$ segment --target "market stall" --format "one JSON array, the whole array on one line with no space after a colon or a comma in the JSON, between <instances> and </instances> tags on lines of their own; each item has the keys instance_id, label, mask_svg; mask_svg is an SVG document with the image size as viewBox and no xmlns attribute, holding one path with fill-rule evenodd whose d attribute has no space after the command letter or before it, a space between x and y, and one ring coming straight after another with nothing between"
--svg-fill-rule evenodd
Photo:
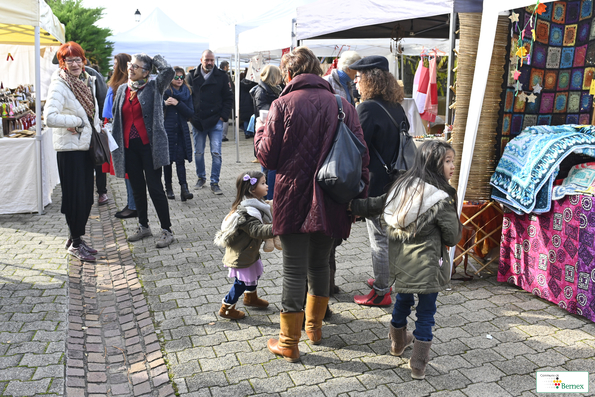
<instances>
[{"instance_id":1,"label":"market stall","mask_svg":"<svg viewBox=\"0 0 595 397\"><path fill-rule=\"evenodd\" d=\"M35 46L35 63L34 106L35 121L24 121L30 117L22 116L19 108L27 102L27 91L19 99L19 87L3 87L15 89L5 93L9 100L2 107L2 118L14 118L9 120L7 133L13 137L0 139L0 147L4 154L10 153L2 156L3 161L8 158L16 165L26 169L21 173L19 169L5 168L11 170L0 175L3 192L12 192L9 198L2 197L2 213L32 212L36 211L41 214L45 205L51 201L51 190L57 184L55 158L51 143L51 132L47 131L42 136L41 125L41 99L39 94L41 90L41 45L54 46L65 41L65 28L53 14L49 6L42 0L25 0L17 2L0 3L0 44L27 46ZM22 138L18 136L28 136L35 124L35 138ZM34 209L30 204L20 206L20 201L26 202L31 199L35 201ZM19 174L23 179L13 179L14 174ZM20 129L12 130L12 123ZM54 169L45 169L53 165Z\"/></svg>"}]
</instances>

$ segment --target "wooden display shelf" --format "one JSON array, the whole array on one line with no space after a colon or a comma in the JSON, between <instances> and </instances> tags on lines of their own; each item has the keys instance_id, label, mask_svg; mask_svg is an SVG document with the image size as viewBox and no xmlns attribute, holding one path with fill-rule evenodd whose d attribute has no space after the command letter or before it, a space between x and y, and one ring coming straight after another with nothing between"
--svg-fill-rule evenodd
<instances>
[{"instance_id":1,"label":"wooden display shelf","mask_svg":"<svg viewBox=\"0 0 595 397\"><path fill-rule=\"evenodd\" d=\"M26 111L18 115L14 116L12 116L2 117L2 122L3 132L5 136L9 135L9 131L11 126L12 126L12 130L17 129L16 126L16 121L20 120L20 119L29 114L30 114L30 111Z\"/></svg>"}]
</instances>

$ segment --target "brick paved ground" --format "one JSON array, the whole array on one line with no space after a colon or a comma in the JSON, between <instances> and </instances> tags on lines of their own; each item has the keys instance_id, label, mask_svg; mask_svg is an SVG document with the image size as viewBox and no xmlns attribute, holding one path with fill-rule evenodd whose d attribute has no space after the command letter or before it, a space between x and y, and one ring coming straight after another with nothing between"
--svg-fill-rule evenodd
<instances>
[{"instance_id":1,"label":"brick paved ground","mask_svg":"<svg viewBox=\"0 0 595 397\"><path fill-rule=\"evenodd\" d=\"M88 241L103 248L99 264L79 266L78 261L67 262L63 245L67 229L59 209L59 188L46 215L0 216L0 364L0 396L41 394L68 395L173 395L172 386L180 396L391 396L524 396L535 395L535 370L589 370L592 389L595 385L595 325L515 287L496 282L493 276L454 285L453 290L439 295L434 341L426 381L413 381L406 366L411 353L408 349L402 358L390 356L387 334L390 309L366 308L352 303L352 295L369 292L363 283L371 274L367 234L362 222L355 225L350 239L338 248L337 282L342 292L330 300L335 316L324 326L322 345L310 345L304 335L300 344L301 362L291 364L267 352L266 339L278 334L281 285L281 262L279 252L264 253L265 272L258 293L272 303L267 310L246 309L247 318L237 322L217 318L221 300L231 285L221 261L224 252L212 244L215 233L233 198L233 181L241 171L259 167L251 162L251 141L241 139L241 163L236 162L233 142L224 143L221 187L225 194L217 197L206 188L195 192L194 200L179 202L179 188L175 188L176 200L170 202L175 243L167 249L155 249L153 237L128 245L124 234L134 232L135 220L116 221L111 215L126 204L123 181L109 177L111 204L93 211ZM155 236L159 232L156 214L150 207L150 220ZM187 166L190 185L196 182L193 163ZM161 352L173 383L167 380Z\"/></svg>"}]
</instances>

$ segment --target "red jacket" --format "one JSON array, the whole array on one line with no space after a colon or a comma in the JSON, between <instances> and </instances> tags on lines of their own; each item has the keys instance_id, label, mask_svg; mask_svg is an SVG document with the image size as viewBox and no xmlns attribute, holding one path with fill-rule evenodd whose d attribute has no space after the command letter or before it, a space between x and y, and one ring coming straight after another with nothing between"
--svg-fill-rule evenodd
<instances>
[{"instance_id":1,"label":"red jacket","mask_svg":"<svg viewBox=\"0 0 595 397\"><path fill-rule=\"evenodd\" d=\"M138 99L138 95L135 95L133 101L125 100L122 109L122 114L124 133L124 139L125 147L128 148L129 146L130 131L133 124L134 124L141 138L143 144L148 144L149 140L145 125L144 123L142 110ZM130 98L130 88L127 88L126 93L126 98Z\"/></svg>"},{"instance_id":2,"label":"red jacket","mask_svg":"<svg viewBox=\"0 0 595 397\"><path fill-rule=\"evenodd\" d=\"M332 237L345 239L350 235L351 219L347 211L347 204L338 204L325 194L316 182L315 177L322 163L330 151L336 132L338 121L338 110L334 92L329 83L320 77L312 74L303 74L295 77L286 87L279 98L272 103L265 126L257 131L255 141L257 156L263 166L268 169L277 170L273 203L273 231L275 235L321 232ZM365 144L363 133L354 107L343 98L345 122L354 134ZM369 155L366 150L362 166L362 178L366 184L366 188L359 197L367 197Z\"/></svg>"}]
</instances>

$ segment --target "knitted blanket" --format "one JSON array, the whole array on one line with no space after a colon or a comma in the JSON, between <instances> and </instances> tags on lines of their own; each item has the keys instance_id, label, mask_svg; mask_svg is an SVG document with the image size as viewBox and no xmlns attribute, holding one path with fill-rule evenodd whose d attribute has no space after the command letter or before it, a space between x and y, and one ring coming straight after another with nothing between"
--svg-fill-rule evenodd
<instances>
[{"instance_id":1,"label":"knitted blanket","mask_svg":"<svg viewBox=\"0 0 595 397\"><path fill-rule=\"evenodd\" d=\"M549 211L551 204L551 196L553 181L557 174L562 160L572 152L584 154L595 157L595 127L591 126L567 125L559 126L535 126L526 128L522 133L508 143L491 179L491 185L494 186L492 198L504 204L516 213L545 212ZM538 195L540 199L540 205L536 207Z\"/></svg>"}]
</instances>

